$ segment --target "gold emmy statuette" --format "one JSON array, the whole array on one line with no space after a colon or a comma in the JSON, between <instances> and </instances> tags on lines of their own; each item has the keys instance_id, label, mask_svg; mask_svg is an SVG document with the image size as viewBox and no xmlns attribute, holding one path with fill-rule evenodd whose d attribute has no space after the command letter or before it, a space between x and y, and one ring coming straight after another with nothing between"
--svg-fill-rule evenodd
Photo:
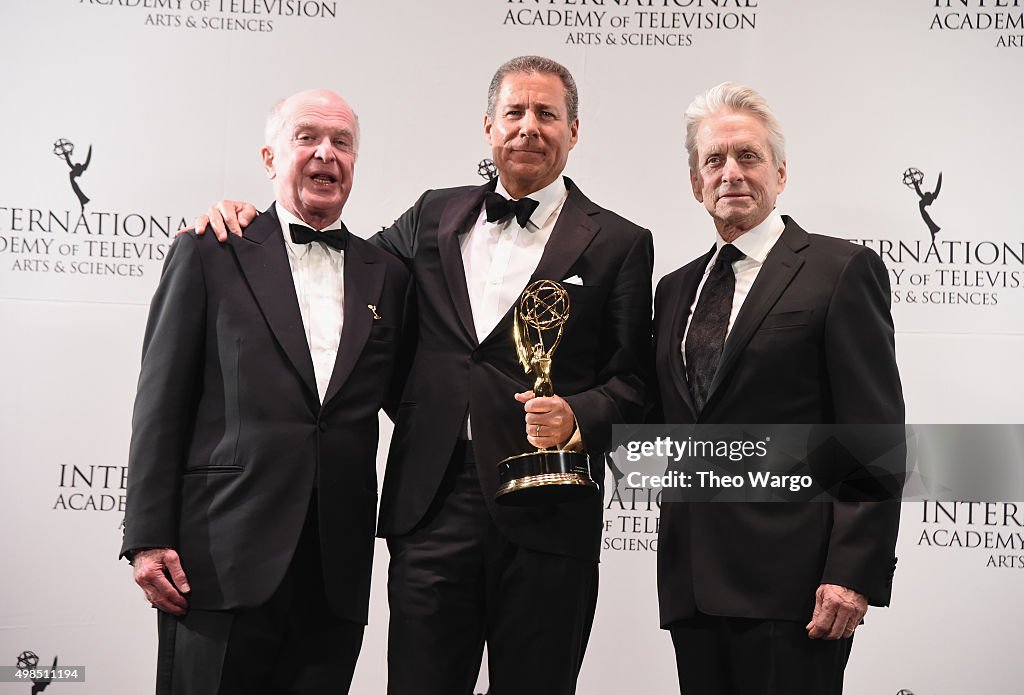
<instances>
[{"instance_id":1,"label":"gold emmy statuette","mask_svg":"<svg viewBox=\"0 0 1024 695\"><path fill-rule=\"evenodd\" d=\"M590 474L587 453L557 449L539 449L535 451L509 457L499 462L496 501L509 506L525 506L567 501L595 494L599 489ZM514 317L514 340L519 361L527 374L532 372L535 378L533 390L537 397L549 397L554 395L551 377L553 355L561 340L570 309L570 295L560 283L548 280L533 282L524 290Z\"/></svg>"}]
</instances>

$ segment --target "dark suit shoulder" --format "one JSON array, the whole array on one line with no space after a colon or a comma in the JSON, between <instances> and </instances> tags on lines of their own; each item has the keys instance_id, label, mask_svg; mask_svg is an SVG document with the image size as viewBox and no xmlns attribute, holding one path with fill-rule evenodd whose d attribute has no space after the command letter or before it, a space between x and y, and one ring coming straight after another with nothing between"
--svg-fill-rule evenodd
<instances>
[{"instance_id":1,"label":"dark suit shoulder","mask_svg":"<svg viewBox=\"0 0 1024 695\"><path fill-rule=\"evenodd\" d=\"M361 257L366 261L385 264L389 272L398 273L397 277L404 278L408 276L408 271L404 263L398 257L363 238L351 235L349 241L350 249L358 252Z\"/></svg>"},{"instance_id":2,"label":"dark suit shoulder","mask_svg":"<svg viewBox=\"0 0 1024 695\"><path fill-rule=\"evenodd\" d=\"M175 235L167 252L164 264L164 272L171 266L171 262L174 258L174 264L190 263L213 250L213 246L218 245L211 229L206 235L198 235L194 230Z\"/></svg>"},{"instance_id":3,"label":"dark suit shoulder","mask_svg":"<svg viewBox=\"0 0 1024 695\"><path fill-rule=\"evenodd\" d=\"M840 258L847 259L861 253L867 253L873 255L877 255L873 250L865 246L840 238L818 234L809 234L809 245L814 248L816 252L824 254L833 255Z\"/></svg>"},{"instance_id":4,"label":"dark suit shoulder","mask_svg":"<svg viewBox=\"0 0 1024 695\"><path fill-rule=\"evenodd\" d=\"M423 192L413 207L426 207L441 204L446 204L451 198L469 194L481 187L480 186L468 185L436 189L429 189Z\"/></svg>"},{"instance_id":5,"label":"dark suit shoulder","mask_svg":"<svg viewBox=\"0 0 1024 695\"><path fill-rule=\"evenodd\" d=\"M837 277L860 277L866 270L869 275L885 275L887 271L883 262L878 254L868 247L839 238L824 235L808 234L808 247L802 252L813 265L816 270Z\"/></svg>"},{"instance_id":6,"label":"dark suit shoulder","mask_svg":"<svg viewBox=\"0 0 1024 695\"><path fill-rule=\"evenodd\" d=\"M598 216L602 225L614 227L617 232L628 234L634 237L642 235L652 236L649 230L633 222L613 211L597 204L588 198L572 180L566 177L565 181L568 192L567 204L575 205L588 215Z\"/></svg>"},{"instance_id":7,"label":"dark suit shoulder","mask_svg":"<svg viewBox=\"0 0 1024 695\"><path fill-rule=\"evenodd\" d=\"M594 206L602 217L602 222L613 225L622 232L634 235L651 235L650 230L633 222L613 211L595 204Z\"/></svg>"},{"instance_id":8,"label":"dark suit shoulder","mask_svg":"<svg viewBox=\"0 0 1024 695\"><path fill-rule=\"evenodd\" d=\"M791 249L813 263L818 270L832 269L840 273L855 259L867 264L868 267L885 268L877 253L865 246L844 239L826 235L808 233L787 215L783 215L786 227L780 242L789 245Z\"/></svg>"},{"instance_id":9,"label":"dark suit shoulder","mask_svg":"<svg viewBox=\"0 0 1024 695\"><path fill-rule=\"evenodd\" d=\"M666 292L670 292L684 282L691 272L702 272L707 262L707 254L703 254L681 267L663 276L659 281L657 287L657 295Z\"/></svg>"}]
</instances>

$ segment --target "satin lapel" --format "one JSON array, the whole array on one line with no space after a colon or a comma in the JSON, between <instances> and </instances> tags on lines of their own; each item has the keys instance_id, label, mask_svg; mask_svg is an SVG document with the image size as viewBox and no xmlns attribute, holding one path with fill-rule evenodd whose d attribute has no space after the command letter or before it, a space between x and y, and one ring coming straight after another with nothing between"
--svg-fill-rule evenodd
<instances>
[{"instance_id":1,"label":"satin lapel","mask_svg":"<svg viewBox=\"0 0 1024 695\"><path fill-rule=\"evenodd\" d=\"M541 279L561 280L587 247L600 228L599 224L590 217L601 210L591 202L566 178L568 195L545 247L537 267L526 285ZM518 301L511 307L482 342L492 340L497 336L503 340L512 335L513 313L518 307Z\"/></svg>"},{"instance_id":2,"label":"satin lapel","mask_svg":"<svg viewBox=\"0 0 1024 695\"><path fill-rule=\"evenodd\" d=\"M358 245L350 242L349 247L345 254L344 281L344 317L341 337L334 367L324 399L324 406L335 396L350 375L355 364L365 345L374 321L374 312L368 305L376 306L379 302L386 272L386 265L367 260Z\"/></svg>"},{"instance_id":3,"label":"satin lapel","mask_svg":"<svg viewBox=\"0 0 1024 695\"><path fill-rule=\"evenodd\" d=\"M280 221L272 204L267 211L256 218L244 232L244 238L232 239L231 243L247 283L277 341L311 392L319 401L313 367L286 251L281 233Z\"/></svg>"},{"instance_id":4,"label":"satin lapel","mask_svg":"<svg viewBox=\"0 0 1024 695\"><path fill-rule=\"evenodd\" d=\"M439 252L442 268L456 312L473 345L477 344L476 333L468 291L466 275L458 240L458 236L473 220L481 207L484 195L495 187L496 180L488 184L464 194L452 198L446 206L439 221L437 237Z\"/></svg>"},{"instance_id":5,"label":"satin lapel","mask_svg":"<svg viewBox=\"0 0 1024 695\"><path fill-rule=\"evenodd\" d=\"M692 304L705 269L715 249L713 245L709 252L692 263L690 271L680 280L679 289L675 294L675 305L668 307L672 314L670 334L669 357L672 378L678 392L696 420L697 415L688 384L681 352L686 325L689 314L689 308Z\"/></svg>"},{"instance_id":6,"label":"satin lapel","mask_svg":"<svg viewBox=\"0 0 1024 695\"><path fill-rule=\"evenodd\" d=\"M593 218L600 210L567 177L565 181L568 189L568 195L545 247L539 263L529 282L541 279L561 280L591 242L601 227Z\"/></svg>"},{"instance_id":7,"label":"satin lapel","mask_svg":"<svg viewBox=\"0 0 1024 695\"><path fill-rule=\"evenodd\" d=\"M708 404L713 399L716 390L729 372L767 314L805 262L796 252L808 245L808 234L787 218L787 224L782 236L769 253L735 321L724 346L721 361L709 391Z\"/></svg>"}]
</instances>

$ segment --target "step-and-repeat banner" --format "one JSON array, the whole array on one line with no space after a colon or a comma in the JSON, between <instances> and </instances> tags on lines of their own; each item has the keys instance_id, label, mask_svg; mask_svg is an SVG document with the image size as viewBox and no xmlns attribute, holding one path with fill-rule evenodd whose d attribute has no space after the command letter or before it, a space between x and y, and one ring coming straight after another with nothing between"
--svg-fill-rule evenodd
<instances>
[{"instance_id":1,"label":"step-and-repeat banner","mask_svg":"<svg viewBox=\"0 0 1024 695\"><path fill-rule=\"evenodd\" d=\"M657 279L709 248L714 226L690 192L681 117L692 96L726 79L755 85L776 109L787 135L789 184L778 205L807 229L873 247L888 265L909 421L923 423L1024 423L1019 356L1024 349L1024 232L1020 172L1024 151L1019 125L1024 107L1024 4L1015 0L384 0L10 0L0 10L0 136L4 152L0 207L0 452L0 553L0 664L85 666L85 683L51 683L45 695L148 693L153 685L155 618L118 558L130 417L148 302L175 230L222 196L266 204L273 198L259 159L265 113L277 99L300 89L323 85L343 94L361 115L362 142L355 190L345 212L348 227L367 237L401 213L424 189L479 182L478 166L489 154L482 129L488 79L502 61L525 52L552 56L572 69L580 88L580 139L566 171L592 199L654 230ZM892 608L872 610L856 641L846 683L854 695L1017 693L1020 627L1024 620L1024 504L916 501L904 507ZM607 491L601 598L580 685L581 693L670 693L677 689L669 637L658 629L654 577L659 498L623 483ZM352 692L384 693L386 547L377 552L371 619ZM1 692L39 692L32 683L0 684ZM391 428L384 423L381 457Z\"/></svg>"}]
</instances>

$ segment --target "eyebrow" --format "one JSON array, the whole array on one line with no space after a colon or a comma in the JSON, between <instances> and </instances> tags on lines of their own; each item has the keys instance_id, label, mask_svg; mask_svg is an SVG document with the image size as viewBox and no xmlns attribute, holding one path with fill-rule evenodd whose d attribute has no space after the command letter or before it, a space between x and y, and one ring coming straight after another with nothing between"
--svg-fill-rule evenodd
<instances>
[{"instance_id":1,"label":"eyebrow","mask_svg":"<svg viewBox=\"0 0 1024 695\"><path fill-rule=\"evenodd\" d=\"M715 143L708 145L704 155L719 154L728 150L745 151L754 151L762 154L766 151L755 141L747 141L736 143L728 147L721 143Z\"/></svg>"},{"instance_id":2,"label":"eyebrow","mask_svg":"<svg viewBox=\"0 0 1024 695\"><path fill-rule=\"evenodd\" d=\"M512 109L523 110L528 108L546 110L544 111L558 112L558 107L545 102L535 101L528 107L526 103L519 101L516 102L510 102L505 104L505 110Z\"/></svg>"},{"instance_id":3,"label":"eyebrow","mask_svg":"<svg viewBox=\"0 0 1024 695\"><path fill-rule=\"evenodd\" d=\"M321 127L309 122L297 122L292 130L293 134L305 130L320 130ZM331 128L326 130L334 136L341 135L352 137L354 137L354 131L349 128L343 128L339 129Z\"/></svg>"}]
</instances>

